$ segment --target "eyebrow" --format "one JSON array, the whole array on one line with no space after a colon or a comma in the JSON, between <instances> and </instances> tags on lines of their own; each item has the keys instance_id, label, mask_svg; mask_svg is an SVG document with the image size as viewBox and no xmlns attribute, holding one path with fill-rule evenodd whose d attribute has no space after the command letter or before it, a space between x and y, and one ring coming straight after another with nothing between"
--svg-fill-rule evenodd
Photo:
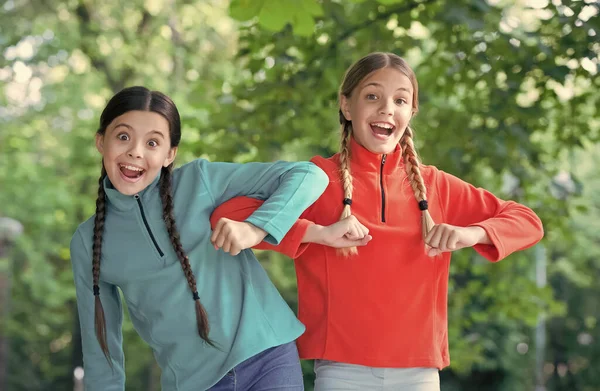
<instances>
[{"instance_id":1,"label":"eyebrow","mask_svg":"<svg viewBox=\"0 0 600 391\"><path fill-rule=\"evenodd\" d=\"M132 131L135 131L133 127L125 123L119 123L112 129L114 130L122 126ZM164 136L163 133L157 130L152 130L148 133L151 134L157 134L161 136L164 140Z\"/></svg>"},{"instance_id":2,"label":"eyebrow","mask_svg":"<svg viewBox=\"0 0 600 391\"><path fill-rule=\"evenodd\" d=\"M370 82L363 86L363 89L369 86L383 87L383 85L379 83L375 82ZM409 89L404 87L401 87L397 89L397 91L400 90L407 91L405 92L411 93L413 92Z\"/></svg>"}]
</instances>

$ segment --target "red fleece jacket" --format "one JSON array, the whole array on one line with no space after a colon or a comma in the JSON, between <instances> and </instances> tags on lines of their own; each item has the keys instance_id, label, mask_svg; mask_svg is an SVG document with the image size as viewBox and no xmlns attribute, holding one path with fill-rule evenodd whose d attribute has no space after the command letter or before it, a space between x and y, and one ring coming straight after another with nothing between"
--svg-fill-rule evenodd
<instances>
[{"instance_id":1,"label":"red fleece jacket","mask_svg":"<svg viewBox=\"0 0 600 391\"><path fill-rule=\"evenodd\" d=\"M420 222L421 214L408 180L399 150L387 155L374 154L351 140L351 170L354 184L352 212L361 223L368 227L373 238L367 245L358 249L358 255L347 258L340 257L334 248L315 244L300 244L311 222L326 226L338 221L342 210L344 197L339 172L339 158L337 154L327 159L318 156L311 160L329 175L330 183L324 194L306 211L277 247L262 242L255 248L276 250L294 259L297 274L299 303L298 317L306 326L306 331L297 341L301 359L323 359L376 367L444 367L449 365L447 329L447 298L448 276L451 252L431 259L425 254ZM428 192L429 210L435 222L461 226L475 225L485 229L493 245L475 245L475 250L490 261L497 261L516 251L532 246L543 237L542 223L532 210L515 202L500 200L488 191L473 186L432 166L422 166L421 170ZM216 209L211 218L213 227L221 216L242 221L261 205L261 201L240 197L229 201Z\"/></svg>"}]
</instances>

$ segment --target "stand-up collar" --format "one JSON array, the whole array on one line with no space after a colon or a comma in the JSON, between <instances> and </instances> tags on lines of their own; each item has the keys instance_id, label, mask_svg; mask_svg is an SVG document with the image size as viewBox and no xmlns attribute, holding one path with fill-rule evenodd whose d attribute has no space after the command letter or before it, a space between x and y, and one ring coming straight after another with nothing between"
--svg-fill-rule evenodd
<instances>
[{"instance_id":1,"label":"stand-up collar","mask_svg":"<svg viewBox=\"0 0 600 391\"><path fill-rule=\"evenodd\" d=\"M106 175L103 182L104 189L106 194L106 197L111 205L117 209L125 211L130 209L136 205L136 200L135 195L125 195L119 192L113 185L109 179ZM152 193L152 190L156 188L160 178L161 174L160 171L156 178L145 188L137 194L144 201L148 194Z\"/></svg>"},{"instance_id":2,"label":"stand-up collar","mask_svg":"<svg viewBox=\"0 0 600 391\"><path fill-rule=\"evenodd\" d=\"M383 170L384 174L390 174L399 168L403 168L402 152L400 146L396 146L395 150L388 154L377 154L370 151L361 145L351 136L350 141L351 164L353 171L380 171L382 166L382 161L385 155L385 163L383 166Z\"/></svg>"}]
</instances>

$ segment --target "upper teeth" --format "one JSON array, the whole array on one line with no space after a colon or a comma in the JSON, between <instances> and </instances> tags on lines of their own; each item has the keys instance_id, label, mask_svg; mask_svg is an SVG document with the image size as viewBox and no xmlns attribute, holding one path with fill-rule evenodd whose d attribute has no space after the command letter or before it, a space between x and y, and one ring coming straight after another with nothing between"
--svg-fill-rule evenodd
<instances>
[{"instance_id":1,"label":"upper teeth","mask_svg":"<svg viewBox=\"0 0 600 391\"><path fill-rule=\"evenodd\" d=\"M390 124L386 123L373 123L372 125L387 129L391 129L394 127Z\"/></svg>"},{"instance_id":2,"label":"upper teeth","mask_svg":"<svg viewBox=\"0 0 600 391\"><path fill-rule=\"evenodd\" d=\"M143 171L143 169L136 167L128 165L120 165L123 167L129 170L136 171Z\"/></svg>"}]
</instances>

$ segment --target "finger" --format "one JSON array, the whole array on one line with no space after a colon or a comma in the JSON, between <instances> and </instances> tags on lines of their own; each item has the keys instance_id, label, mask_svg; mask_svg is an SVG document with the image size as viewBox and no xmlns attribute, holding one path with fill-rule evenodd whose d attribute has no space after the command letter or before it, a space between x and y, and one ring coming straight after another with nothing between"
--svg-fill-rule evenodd
<instances>
[{"instance_id":1,"label":"finger","mask_svg":"<svg viewBox=\"0 0 600 391\"><path fill-rule=\"evenodd\" d=\"M359 242L356 246L364 246L369 243L372 239L372 236L369 235L365 235Z\"/></svg>"},{"instance_id":2,"label":"finger","mask_svg":"<svg viewBox=\"0 0 600 391\"><path fill-rule=\"evenodd\" d=\"M368 233L368 229L361 224L360 222L356 221L355 225L354 223L354 228L357 233L357 235L359 239L363 239Z\"/></svg>"},{"instance_id":3,"label":"finger","mask_svg":"<svg viewBox=\"0 0 600 391\"><path fill-rule=\"evenodd\" d=\"M219 235L224 222L223 218L222 218L218 220L217 224L216 224L210 239L213 244L215 243L217 238Z\"/></svg>"},{"instance_id":4,"label":"finger","mask_svg":"<svg viewBox=\"0 0 600 391\"><path fill-rule=\"evenodd\" d=\"M437 229L437 225L434 225L431 229L427 234L424 239L425 243L429 243L434 235Z\"/></svg>"},{"instance_id":5,"label":"finger","mask_svg":"<svg viewBox=\"0 0 600 391\"><path fill-rule=\"evenodd\" d=\"M223 244L224 244L227 238L225 237L227 236L223 231L222 233L222 228L215 239L214 244L217 248L223 248Z\"/></svg>"},{"instance_id":6,"label":"finger","mask_svg":"<svg viewBox=\"0 0 600 391\"><path fill-rule=\"evenodd\" d=\"M361 241L356 240L352 240L345 238L341 238L331 244L332 247L339 248L343 248L354 247Z\"/></svg>"},{"instance_id":7,"label":"finger","mask_svg":"<svg viewBox=\"0 0 600 391\"><path fill-rule=\"evenodd\" d=\"M431 257L434 257L439 255L442 254L442 251L436 248L432 248L428 251L428 255Z\"/></svg>"},{"instance_id":8,"label":"finger","mask_svg":"<svg viewBox=\"0 0 600 391\"><path fill-rule=\"evenodd\" d=\"M358 223L361 233L362 231L363 238L367 236L369 233L369 229L367 227L360 223Z\"/></svg>"},{"instance_id":9,"label":"finger","mask_svg":"<svg viewBox=\"0 0 600 391\"><path fill-rule=\"evenodd\" d=\"M443 227L443 229L441 229L441 236L440 241L437 247L439 250L444 251L451 251L449 247L448 246L449 239L453 231L453 229L449 227Z\"/></svg>"},{"instance_id":10,"label":"finger","mask_svg":"<svg viewBox=\"0 0 600 391\"><path fill-rule=\"evenodd\" d=\"M439 247L440 240L442 236L442 232L441 226L437 225L432 228L428 235L429 239L425 241L430 247L437 248Z\"/></svg>"},{"instance_id":11,"label":"finger","mask_svg":"<svg viewBox=\"0 0 600 391\"><path fill-rule=\"evenodd\" d=\"M429 253L432 248L432 247L427 244L425 244L424 249L424 251L425 255L429 256Z\"/></svg>"},{"instance_id":12,"label":"finger","mask_svg":"<svg viewBox=\"0 0 600 391\"><path fill-rule=\"evenodd\" d=\"M351 224L346 234L345 235L346 238L350 240L355 240L362 239L362 235L359 234L357 227L355 224Z\"/></svg>"},{"instance_id":13,"label":"finger","mask_svg":"<svg viewBox=\"0 0 600 391\"><path fill-rule=\"evenodd\" d=\"M459 235L458 231L454 230L451 234L448 240L448 244L447 245L450 250L453 251L457 249L458 249L458 244L460 237L460 233Z\"/></svg>"},{"instance_id":14,"label":"finger","mask_svg":"<svg viewBox=\"0 0 600 391\"><path fill-rule=\"evenodd\" d=\"M231 249L230 254L234 256L238 255L241 251L241 247L235 244L234 243L231 247Z\"/></svg>"},{"instance_id":15,"label":"finger","mask_svg":"<svg viewBox=\"0 0 600 391\"><path fill-rule=\"evenodd\" d=\"M230 235L225 238L225 239L222 246L223 251L224 251L229 253L231 249L232 245L232 240Z\"/></svg>"},{"instance_id":16,"label":"finger","mask_svg":"<svg viewBox=\"0 0 600 391\"><path fill-rule=\"evenodd\" d=\"M341 241L341 243L339 243L337 247L345 248L346 247L357 247L364 246L373 239L370 235L368 235L363 238L355 240L346 239Z\"/></svg>"}]
</instances>

